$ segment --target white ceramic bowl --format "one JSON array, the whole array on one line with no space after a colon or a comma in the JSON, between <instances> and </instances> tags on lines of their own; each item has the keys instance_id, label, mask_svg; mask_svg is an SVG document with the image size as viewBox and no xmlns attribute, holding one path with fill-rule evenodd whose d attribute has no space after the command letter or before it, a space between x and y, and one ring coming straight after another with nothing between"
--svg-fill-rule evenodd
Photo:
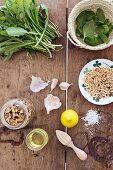
<instances>
[{"instance_id":1,"label":"white ceramic bowl","mask_svg":"<svg viewBox=\"0 0 113 170\"><path fill-rule=\"evenodd\" d=\"M113 96L103 98L99 99L99 100L90 95L85 89L84 85L84 81L85 75L88 71L92 70L99 66L100 67L109 67L107 68L112 67L113 69L113 62L109 60L103 59L98 59L94 60L85 65L81 71L79 77L79 88L81 92L85 99L86 99L90 102L97 105L105 105L109 104L113 102Z\"/></svg>"}]
</instances>

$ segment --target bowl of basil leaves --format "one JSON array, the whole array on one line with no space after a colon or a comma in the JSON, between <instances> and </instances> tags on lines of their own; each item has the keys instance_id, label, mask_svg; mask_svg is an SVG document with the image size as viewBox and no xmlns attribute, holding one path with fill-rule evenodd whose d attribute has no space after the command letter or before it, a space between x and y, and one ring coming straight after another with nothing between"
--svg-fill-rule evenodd
<instances>
[{"instance_id":1,"label":"bowl of basil leaves","mask_svg":"<svg viewBox=\"0 0 113 170\"><path fill-rule=\"evenodd\" d=\"M70 40L73 44L78 46L81 48L83 48L91 50L102 50L111 46L112 44L113 46L113 4L112 0L84 0L75 5L75 6L72 10L69 16L68 21L68 36Z\"/></svg>"}]
</instances>

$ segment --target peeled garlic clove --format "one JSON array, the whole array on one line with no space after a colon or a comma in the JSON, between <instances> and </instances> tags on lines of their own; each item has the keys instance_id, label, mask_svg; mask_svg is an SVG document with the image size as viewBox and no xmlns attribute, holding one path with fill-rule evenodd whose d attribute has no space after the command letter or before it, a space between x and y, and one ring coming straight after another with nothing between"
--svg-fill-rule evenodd
<instances>
[{"instance_id":1,"label":"peeled garlic clove","mask_svg":"<svg viewBox=\"0 0 113 170\"><path fill-rule=\"evenodd\" d=\"M53 80L52 78L51 89L50 93L54 90L58 83L58 79L54 78Z\"/></svg>"},{"instance_id":2,"label":"peeled garlic clove","mask_svg":"<svg viewBox=\"0 0 113 170\"><path fill-rule=\"evenodd\" d=\"M49 115L50 111L60 108L62 104L60 101L60 99L56 96L51 95L53 94L48 94L46 98L44 100L44 105L47 111L47 115L48 113Z\"/></svg>"},{"instance_id":3,"label":"peeled garlic clove","mask_svg":"<svg viewBox=\"0 0 113 170\"><path fill-rule=\"evenodd\" d=\"M38 92L44 89L48 86L48 83L43 81L40 77L38 77L32 76L32 81L30 85L30 87L31 91L36 92Z\"/></svg>"},{"instance_id":4,"label":"peeled garlic clove","mask_svg":"<svg viewBox=\"0 0 113 170\"><path fill-rule=\"evenodd\" d=\"M62 82L59 86L61 90L68 90L68 88L73 84L70 84L66 82Z\"/></svg>"}]
</instances>

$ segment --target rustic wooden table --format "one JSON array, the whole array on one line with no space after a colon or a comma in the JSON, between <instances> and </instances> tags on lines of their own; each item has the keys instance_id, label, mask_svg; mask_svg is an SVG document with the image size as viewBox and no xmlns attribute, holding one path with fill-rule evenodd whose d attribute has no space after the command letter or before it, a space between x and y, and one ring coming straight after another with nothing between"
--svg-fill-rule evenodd
<instances>
[{"instance_id":1,"label":"rustic wooden table","mask_svg":"<svg viewBox=\"0 0 113 170\"><path fill-rule=\"evenodd\" d=\"M1 127L0 132L0 170L64 170L65 160L67 164L67 170L105 170L107 169L104 164L94 160L90 155L87 160L83 162L79 160L71 149L66 149L60 144L56 138L55 133L56 129L66 130L62 126L60 122L60 115L62 111L66 109L65 101L66 97L65 92L61 92L58 87L54 90L53 94L59 96L63 104L61 109L55 111L49 115L46 114L46 111L43 105L43 101L44 97L49 93L49 88L39 93L35 94L30 91L29 87L31 80L32 75L41 77L45 80L50 80L55 77L59 79L59 81L65 81L67 76L69 82L73 83L73 87L69 89L68 94L68 108L71 108L75 110L79 113L80 117L84 115L89 109L93 108L100 109L107 114L107 112L112 113L113 104L106 106L98 107L86 101L82 96L78 88L78 79L79 73L83 66L88 62L94 59L99 58L105 58L113 60L113 47L106 50L95 52L80 49L74 46L69 43L69 48L68 59L69 63L67 67L66 62L66 0L39 0L39 2L46 4L49 8L51 20L58 26L59 30L64 36L63 40L58 40L64 45L64 49L56 54L53 55L53 59L51 60L38 53L32 54L33 58L32 60L27 57L26 52L20 52L14 55L13 59L7 62L0 60L0 105L2 106L5 102L11 98L20 97L24 97L32 100L35 106L36 110L33 116L33 119L28 126L21 130L16 131L12 131L5 128L0 124ZM49 143L43 150L36 154L29 150L24 143L24 139L27 133L35 127L39 127L44 129L48 132L49 136ZM72 137L74 142L79 148L84 148L88 154L87 144L90 139L90 131L86 131L81 121L78 126L67 131ZM94 129L93 136L101 136L108 137L108 134L112 140L112 123L107 122L97 129ZM68 11L70 12L73 7L80 0L71 0L69 2ZM66 75L66 69L68 69L68 75ZM0 3L3 4L3 0L0 0ZM109 169L112 170L113 166Z\"/></svg>"},{"instance_id":2,"label":"rustic wooden table","mask_svg":"<svg viewBox=\"0 0 113 170\"><path fill-rule=\"evenodd\" d=\"M45 80L50 80L53 78L57 78L61 81L65 81L65 47L63 50L58 53L53 55L52 61L43 55L36 53L32 54L33 59L29 59L26 54L26 52L22 52L15 54L13 59L7 62L0 60L0 89L1 87L0 94L1 98L0 99L0 105L2 106L5 102L11 98L20 97L24 97L32 100L36 109L36 110L33 116L33 121L25 128L19 131L12 131L5 128L0 128L0 153L1 157L0 162L0 170L45 170L55 170L58 168L59 170L64 168L65 151L61 144L57 141L55 134L55 129L60 129L64 130L60 123L59 118L60 118L60 114L65 108L65 93L58 90L58 88L52 93L59 96L63 104L61 109L57 110L49 115L47 115L43 102L44 97L49 93L50 89L48 87L46 90L36 94L31 92L29 88L31 80L31 75L39 76ZM37 154L35 154L27 148L23 140L27 133L35 127L39 127L45 129L49 135L49 142L47 146L42 151ZM45 4L48 6L51 20L58 26L59 30L65 37L66 33L66 22L65 15L66 1L54 0L56 1L46 0L38 1ZM65 38L60 41L65 46ZM3 0L0 0L0 3L3 4ZM18 143L13 142L17 141Z\"/></svg>"},{"instance_id":3,"label":"rustic wooden table","mask_svg":"<svg viewBox=\"0 0 113 170\"><path fill-rule=\"evenodd\" d=\"M90 103L82 96L79 90L78 85L78 77L80 72L84 65L91 61L91 60L98 59L103 59L101 58L108 59L112 61L113 61L113 46L105 50L94 52L96 51L90 51L78 48L70 44L69 45L69 70L68 72L69 82L71 82L75 85L68 92L68 108L71 108L78 111L80 117L83 117L88 110L91 109L98 109L104 112L103 114L106 116L106 121L102 123L99 124L99 126L93 128L93 130L92 131L89 127L88 131L83 124L83 123L80 119L80 121L78 126L72 129L68 130L68 132L72 137L74 141L75 144L79 147L84 148L87 153L89 152L87 146L88 142L90 142L90 139L96 136L109 138L113 141L113 127L112 122L113 104L111 104L104 106L97 106ZM101 162L96 161L90 156L88 156L88 159L84 162L80 161L74 154L72 150L67 150L67 170L104 170L109 169L105 166L104 162L99 163ZM101 157L106 155L107 150L107 146L101 145L100 146L98 153ZM76 3L77 3L81 0L71 0L70 2L69 0L68 10L70 14L70 12ZM109 170L113 170L113 165L111 165L111 169L110 167ZM109 115L112 118L108 119ZM92 133L90 132L93 131Z\"/></svg>"}]
</instances>

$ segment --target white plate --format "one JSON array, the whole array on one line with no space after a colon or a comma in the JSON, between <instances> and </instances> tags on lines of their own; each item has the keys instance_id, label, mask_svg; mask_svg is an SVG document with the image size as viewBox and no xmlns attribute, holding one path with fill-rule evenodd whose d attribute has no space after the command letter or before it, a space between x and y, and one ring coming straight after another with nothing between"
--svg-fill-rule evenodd
<instances>
[{"instance_id":1,"label":"white plate","mask_svg":"<svg viewBox=\"0 0 113 170\"><path fill-rule=\"evenodd\" d=\"M96 68L97 67L102 67L100 68L104 67L108 67L109 69L109 67L113 68L113 62L109 60L103 59L98 59L94 60L85 65L81 71L79 77L79 88L81 92L84 97L85 98L90 102L97 105L105 105L109 104L113 102L113 96L103 98L99 99L99 100L93 97L85 90L84 83L84 78L86 73L91 70Z\"/></svg>"}]
</instances>

